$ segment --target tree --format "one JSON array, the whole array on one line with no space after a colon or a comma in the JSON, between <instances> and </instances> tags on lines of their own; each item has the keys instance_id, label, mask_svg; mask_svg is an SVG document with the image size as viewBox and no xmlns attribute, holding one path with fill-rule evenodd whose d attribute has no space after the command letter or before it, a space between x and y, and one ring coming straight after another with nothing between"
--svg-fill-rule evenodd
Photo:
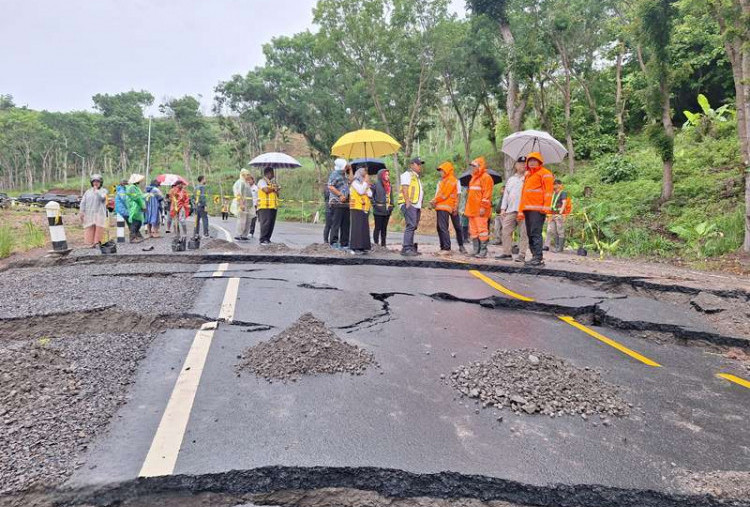
<instances>
[{"instance_id":1,"label":"tree","mask_svg":"<svg viewBox=\"0 0 750 507\"><path fill-rule=\"evenodd\" d=\"M93 97L95 108L103 114L103 126L108 133L110 143L117 147L119 151L119 168L123 173L127 171L128 161L132 154L134 141L143 141L147 134L143 114L144 108L150 106L155 98L147 91L131 91L113 95L105 94L98 94Z\"/></svg>"},{"instance_id":2,"label":"tree","mask_svg":"<svg viewBox=\"0 0 750 507\"><path fill-rule=\"evenodd\" d=\"M159 110L175 123L182 147L183 159L183 167L188 174L191 174L191 160L193 149L196 145L200 143L205 154L206 149L205 144L207 134L208 126L200 110L200 102L194 97L187 95L178 99L171 99L159 106Z\"/></svg>"},{"instance_id":3,"label":"tree","mask_svg":"<svg viewBox=\"0 0 750 507\"><path fill-rule=\"evenodd\" d=\"M637 29L637 37L644 50L638 54L641 66L648 83L645 96L646 111L651 121L648 131L650 140L659 153L663 166L661 201L665 202L671 199L673 192L674 132L671 114L671 87L672 75L670 45L675 9L673 0L640 0L636 7L638 24Z\"/></svg>"}]
</instances>

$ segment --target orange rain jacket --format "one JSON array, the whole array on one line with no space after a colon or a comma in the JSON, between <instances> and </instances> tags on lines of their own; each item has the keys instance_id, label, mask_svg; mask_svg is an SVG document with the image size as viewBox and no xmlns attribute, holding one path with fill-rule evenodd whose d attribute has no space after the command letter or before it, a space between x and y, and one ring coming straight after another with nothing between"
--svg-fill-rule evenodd
<instances>
[{"instance_id":1,"label":"orange rain jacket","mask_svg":"<svg viewBox=\"0 0 750 507\"><path fill-rule=\"evenodd\" d=\"M472 176L469 187L466 205L464 213L466 217L480 217L480 210L485 209L484 217L489 218L491 215L491 203L494 184L492 177L487 172L487 165L484 157L480 157L474 160L479 166Z\"/></svg>"},{"instance_id":2,"label":"orange rain jacket","mask_svg":"<svg viewBox=\"0 0 750 507\"><path fill-rule=\"evenodd\" d=\"M451 162L445 162L437 168L442 172L442 179L438 182L437 191L435 198L435 209L439 211L445 211L452 214L457 212L458 206L458 181L454 174L455 168Z\"/></svg>"},{"instance_id":3,"label":"orange rain jacket","mask_svg":"<svg viewBox=\"0 0 750 507\"><path fill-rule=\"evenodd\" d=\"M543 166L544 160L541 154L537 152L533 152L528 155L526 164L527 170L520 203L518 217L523 218L523 211L538 211L547 214L551 213L551 204L554 191L554 175L547 169ZM529 168L528 161L531 159L535 159L541 162L542 165L534 169Z\"/></svg>"}]
</instances>

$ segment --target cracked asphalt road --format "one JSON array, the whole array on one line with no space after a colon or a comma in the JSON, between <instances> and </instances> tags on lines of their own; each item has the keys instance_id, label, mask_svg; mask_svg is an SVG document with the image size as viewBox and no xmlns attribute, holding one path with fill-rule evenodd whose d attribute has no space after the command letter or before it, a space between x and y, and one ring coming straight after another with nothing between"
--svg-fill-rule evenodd
<instances>
[{"instance_id":1,"label":"cracked asphalt road","mask_svg":"<svg viewBox=\"0 0 750 507\"><path fill-rule=\"evenodd\" d=\"M234 263L221 270L215 265L202 265L194 276L205 280L191 313L217 319L232 283L236 283L236 306L231 324L219 323L210 345L174 467L174 474L203 474L268 466L381 467L422 474L448 471L509 479L535 485L561 483L675 491L678 473L686 471L750 470L750 390L715 377L719 371L747 376L740 363L702 349L640 340L625 332L595 326L591 329L662 364L660 368L651 367L559 320L553 313L489 307L457 300L480 301L505 295L465 271L421 268ZM557 355L578 366L599 368L604 379L620 387L634 406L630 417L595 427L576 417L516 416L506 411L500 424L496 412L460 398L441 376L471 361L482 361L498 348L534 348ZM139 474L194 339L194 331L177 330L158 335L141 366L128 403L119 412L108 433L94 444L70 485L92 485L132 479ZM235 367L243 350L275 335L308 311L322 319L344 339L373 352L381 368L369 370L362 377L334 376L309 377L295 384L268 383L249 374L236 375ZM564 281L526 275L493 275L493 279L518 293L561 306L600 303L622 303L627 314L628 302L617 295L576 286ZM430 296L447 293L457 301L445 301ZM671 318L661 306L662 317Z\"/></svg>"}]
</instances>

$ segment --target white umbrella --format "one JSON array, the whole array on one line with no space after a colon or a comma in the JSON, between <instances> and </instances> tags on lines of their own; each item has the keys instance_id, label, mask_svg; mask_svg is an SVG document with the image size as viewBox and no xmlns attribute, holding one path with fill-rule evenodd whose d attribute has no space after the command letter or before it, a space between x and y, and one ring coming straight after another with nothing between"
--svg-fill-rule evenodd
<instances>
[{"instance_id":1,"label":"white umbrella","mask_svg":"<svg viewBox=\"0 0 750 507\"><path fill-rule=\"evenodd\" d=\"M504 139L503 144L502 151L515 160L522 156L526 156L532 152L540 152L546 163L559 163L565 158L568 152L566 148L558 141L546 132L534 130L527 130L512 134Z\"/></svg>"},{"instance_id":2,"label":"white umbrella","mask_svg":"<svg viewBox=\"0 0 750 507\"><path fill-rule=\"evenodd\" d=\"M249 164L250 166L259 167L269 167L277 169L280 168L298 168L302 166L300 162L287 154L275 152L269 152L261 155L253 159Z\"/></svg>"}]
</instances>

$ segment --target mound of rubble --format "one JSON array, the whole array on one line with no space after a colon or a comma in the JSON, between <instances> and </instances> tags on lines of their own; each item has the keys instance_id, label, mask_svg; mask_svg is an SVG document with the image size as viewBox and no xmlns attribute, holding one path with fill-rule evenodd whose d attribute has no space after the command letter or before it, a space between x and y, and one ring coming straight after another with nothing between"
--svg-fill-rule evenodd
<instances>
[{"instance_id":1,"label":"mound of rubble","mask_svg":"<svg viewBox=\"0 0 750 507\"><path fill-rule=\"evenodd\" d=\"M556 417L567 415L578 415L585 420L594 415L602 416L605 425L609 425L608 416L627 416L632 405L624 401L616 387L602 380L599 372L588 367L578 368L557 357L529 349L498 350L485 362L477 362L459 366L450 377L451 383L463 396L479 401L483 407L508 408L518 414L541 414Z\"/></svg>"},{"instance_id":2,"label":"mound of rubble","mask_svg":"<svg viewBox=\"0 0 750 507\"><path fill-rule=\"evenodd\" d=\"M284 243L271 243L267 244L258 246L260 253L287 253L293 251L290 247Z\"/></svg>"},{"instance_id":3,"label":"mound of rubble","mask_svg":"<svg viewBox=\"0 0 750 507\"><path fill-rule=\"evenodd\" d=\"M238 368L250 371L270 381L274 380L295 381L305 375L347 373L353 375L361 375L370 364L376 364L372 353L343 341L321 321L309 313L305 313L294 324L267 342L262 342L248 349L243 356Z\"/></svg>"},{"instance_id":4,"label":"mound of rubble","mask_svg":"<svg viewBox=\"0 0 750 507\"><path fill-rule=\"evenodd\" d=\"M345 256L346 252L340 250L336 250L332 248L329 244L321 243L315 243L309 245L305 247L301 250L301 254L306 255L312 255Z\"/></svg>"}]
</instances>

